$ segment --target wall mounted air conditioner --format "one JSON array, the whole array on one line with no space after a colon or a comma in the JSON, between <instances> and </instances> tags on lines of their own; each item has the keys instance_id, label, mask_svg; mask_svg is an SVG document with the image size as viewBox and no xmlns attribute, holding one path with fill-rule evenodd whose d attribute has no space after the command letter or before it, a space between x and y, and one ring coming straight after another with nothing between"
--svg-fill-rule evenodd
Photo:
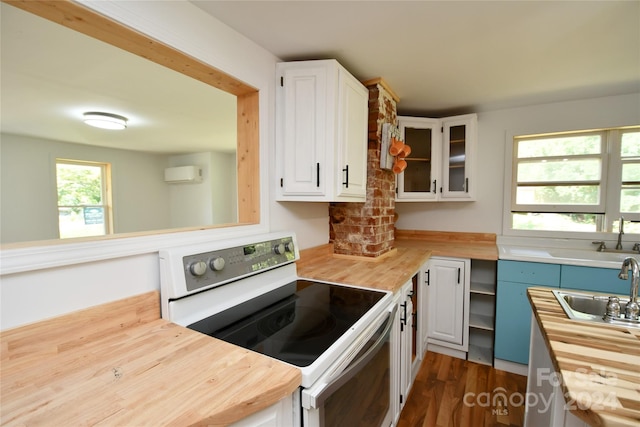
<instances>
[{"instance_id":1,"label":"wall mounted air conditioner","mask_svg":"<svg viewBox=\"0 0 640 427\"><path fill-rule=\"evenodd\" d=\"M166 168L164 172L164 178L165 182L170 184L189 183L197 183L202 181L202 170L197 166L182 166L176 167Z\"/></svg>"}]
</instances>

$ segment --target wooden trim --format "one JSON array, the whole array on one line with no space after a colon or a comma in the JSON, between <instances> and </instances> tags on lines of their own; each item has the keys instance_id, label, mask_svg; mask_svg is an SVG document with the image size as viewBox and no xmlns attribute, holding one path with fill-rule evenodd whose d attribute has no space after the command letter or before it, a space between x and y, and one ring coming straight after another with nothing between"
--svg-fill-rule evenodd
<instances>
[{"instance_id":1,"label":"wooden trim","mask_svg":"<svg viewBox=\"0 0 640 427\"><path fill-rule=\"evenodd\" d=\"M497 237L495 233L480 233L458 232L431 231L427 230L405 230L395 229L395 239L425 240L435 242L446 242L450 243L461 242L467 243L495 245Z\"/></svg>"},{"instance_id":2,"label":"wooden trim","mask_svg":"<svg viewBox=\"0 0 640 427\"><path fill-rule=\"evenodd\" d=\"M260 166L258 150L259 144L259 97L258 92L238 96L237 103L238 112L237 129L238 144L237 151L238 219L240 223L260 223Z\"/></svg>"},{"instance_id":3,"label":"wooden trim","mask_svg":"<svg viewBox=\"0 0 640 427\"><path fill-rule=\"evenodd\" d=\"M112 20L70 0L45 1L39 0L0 0L20 9L115 46L231 94L237 96L237 120L238 132L237 139L238 201L238 222L244 224L256 224L260 222L260 177L259 170L260 156L259 125L259 91L210 65L200 61L146 35Z\"/></svg>"},{"instance_id":4,"label":"wooden trim","mask_svg":"<svg viewBox=\"0 0 640 427\"><path fill-rule=\"evenodd\" d=\"M362 84L366 87L367 87L375 85L379 85L385 89L390 95L394 100L397 104L400 100L400 99L396 93L395 93L384 79L380 77L372 79L362 82Z\"/></svg>"}]
</instances>

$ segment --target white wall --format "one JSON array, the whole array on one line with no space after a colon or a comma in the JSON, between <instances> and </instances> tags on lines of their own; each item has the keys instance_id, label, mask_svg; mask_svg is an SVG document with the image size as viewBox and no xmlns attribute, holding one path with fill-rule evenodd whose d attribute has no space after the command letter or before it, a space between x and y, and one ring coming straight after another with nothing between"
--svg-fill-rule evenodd
<instances>
[{"instance_id":1,"label":"white wall","mask_svg":"<svg viewBox=\"0 0 640 427\"><path fill-rule=\"evenodd\" d=\"M58 158L111 163L114 213L114 228L116 233L153 230L169 228L169 190L163 179L163 171L167 164L166 156L131 151L90 146L8 134L2 134L0 148L0 226L2 243L55 239L58 235L56 181L55 163Z\"/></svg>"},{"instance_id":2,"label":"white wall","mask_svg":"<svg viewBox=\"0 0 640 427\"><path fill-rule=\"evenodd\" d=\"M170 167L189 166L197 166L201 169L202 180L197 182L168 184L170 193L170 226L165 228L178 228L196 225L237 223L237 182L236 157L234 153L212 152L205 152L171 156L169 163Z\"/></svg>"},{"instance_id":3,"label":"white wall","mask_svg":"<svg viewBox=\"0 0 640 427\"><path fill-rule=\"evenodd\" d=\"M493 233L502 234L503 226L503 212L505 157L506 144L511 144L507 135L516 135L634 125L640 124L640 93L540 105L478 113L477 202L443 203L396 203L396 211L399 216L396 227L400 229L407 229Z\"/></svg>"}]
</instances>

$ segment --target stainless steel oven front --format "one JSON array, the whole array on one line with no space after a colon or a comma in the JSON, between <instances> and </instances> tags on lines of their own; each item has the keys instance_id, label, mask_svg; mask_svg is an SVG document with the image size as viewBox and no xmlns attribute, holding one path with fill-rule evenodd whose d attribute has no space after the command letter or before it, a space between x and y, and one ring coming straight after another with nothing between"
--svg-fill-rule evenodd
<instances>
[{"instance_id":1,"label":"stainless steel oven front","mask_svg":"<svg viewBox=\"0 0 640 427\"><path fill-rule=\"evenodd\" d=\"M296 366L302 371L302 383L297 396L300 424L306 426L390 426L392 417L391 380L391 331L395 316L395 305L389 292L301 278L297 276L295 261L300 259L294 233L271 233L191 246L172 248L160 251L162 316L170 321Z\"/></svg>"},{"instance_id":2,"label":"stainless steel oven front","mask_svg":"<svg viewBox=\"0 0 640 427\"><path fill-rule=\"evenodd\" d=\"M379 316L345 354L346 356L325 373L314 385L301 391L301 399L304 426L316 427L329 426L391 426L393 416L391 394L392 328L395 317L396 305Z\"/></svg>"}]
</instances>

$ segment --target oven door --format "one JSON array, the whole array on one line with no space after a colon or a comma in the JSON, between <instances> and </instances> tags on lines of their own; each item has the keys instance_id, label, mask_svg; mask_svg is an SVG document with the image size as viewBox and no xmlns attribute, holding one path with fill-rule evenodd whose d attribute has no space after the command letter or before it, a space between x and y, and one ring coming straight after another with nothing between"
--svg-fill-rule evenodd
<instances>
[{"instance_id":1,"label":"oven door","mask_svg":"<svg viewBox=\"0 0 640 427\"><path fill-rule=\"evenodd\" d=\"M378 317L350 348L345 354L350 355L333 367L311 387L303 390L301 398L304 426L309 427L352 426L364 425L374 427L392 425L391 384L391 332L397 308L395 305Z\"/></svg>"}]
</instances>

